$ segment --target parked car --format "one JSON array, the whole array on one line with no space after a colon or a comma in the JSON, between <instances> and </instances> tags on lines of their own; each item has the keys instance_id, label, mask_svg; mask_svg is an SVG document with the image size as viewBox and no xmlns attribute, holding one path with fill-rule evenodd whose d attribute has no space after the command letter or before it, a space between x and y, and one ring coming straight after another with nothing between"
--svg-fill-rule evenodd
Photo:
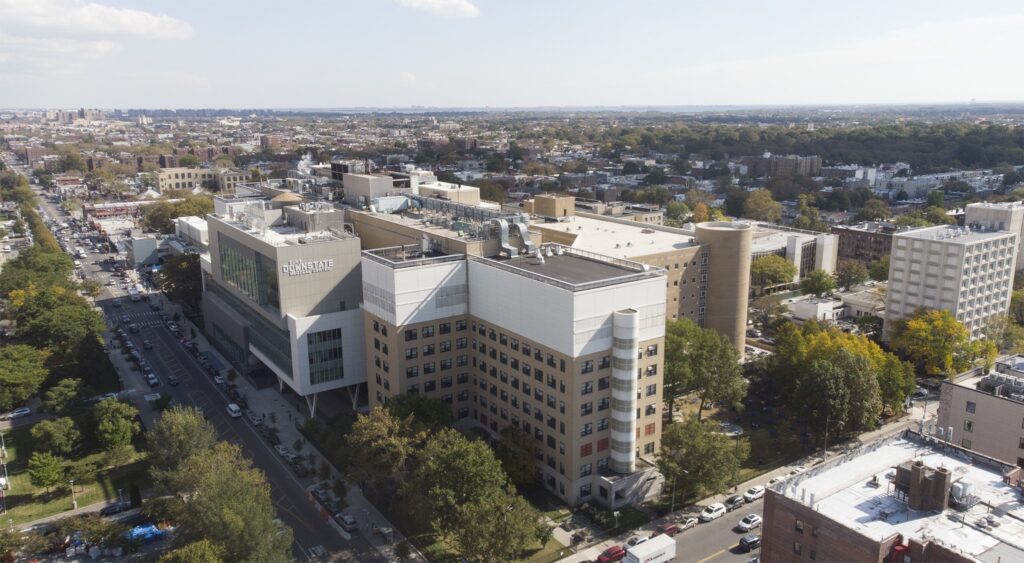
<instances>
[{"instance_id":1,"label":"parked car","mask_svg":"<svg viewBox=\"0 0 1024 563\"><path fill-rule=\"evenodd\" d=\"M643 543L649 540L649 536L634 536L628 539L626 544L630 547L634 547Z\"/></svg>"},{"instance_id":2,"label":"parked car","mask_svg":"<svg viewBox=\"0 0 1024 563\"><path fill-rule=\"evenodd\" d=\"M240 418L242 415L241 408L237 404L233 403L229 403L226 407L226 409L231 418Z\"/></svg>"},{"instance_id":3,"label":"parked car","mask_svg":"<svg viewBox=\"0 0 1024 563\"><path fill-rule=\"evenodd\" d=\"M149 350L153 349L153 345L152 342L147 339L148 340L143 340L143 348L147 350Z\"/></svg>"},{"instance_id":4,"label":"parked car","mask_svg":"<svg viewBox=\"0 0 1024 563\"><path fill-rule=\"evenodd\" d=\"M709 522L723 516L727 511L725 505L721 503L713 503L705 508L698 516L699 520L703 522Z\"/></svg>"},{"instance_id":5,"label":"parked car","mask_svg":"<svg viewBox=\"0 0 1024 563\"><path fill-rule=\"evenodd\" d=\"M155 387L160 385L160 381L155 374L150 373L146 376L146 380L150 387Z\"/></svg>"},{"instance_id":6,"label":"parked car","mask_svg":"<svg viewBox=\"0 0 1024 563\"><path fill-rule=\"evenodd\" d=\"M343 512L340 512L333 515L333 517L338 524L347 532L354 532L357 528L357 522L355 518L348 514Z\"/></svg>"},{"instance_id":7,"label":"parked car","mask_svg":"<svg viewBox=\"0 0 1024 563\"><path fill-rule=\"evenodd\" d=\"M698 518L694 517L687 517L679 522L678 526L681 532L691 528L695 527L699 522Z\"/></svg>"},{"instance_id":8,"label":"parked car","mask_svg":"<svg viewBox=\"0 0 1024 563\"><path fill-rule=\"evenodd\" d=\"M733 495L729 497L724 501L725 508L730 512L739 508L745 504L745 498L741 495Z\"/></svg>"},{"instance_id":9,"label":"parked car","mask_svg":"<svg viewBox=\"0 0 1024 563\"><path fill-rule=\"evenodd\" d=\"M214 376L213 380L215 384L220 385L222 386L226 384L226 382L224 378L218 375Z\"/></svg>"},{"instance_id":10,"label":"parked car","mask_svg":"<svg viewBox=\"0 0 1024 563\"><path fill-rule=\"evenodd\" d=\"M669 523L663 523L656 527L654 535L659 535L663 534L671 537L682 531L678 525Z\"/></svg>"},{"instance_id":11,"label":"parked car","mask_svg":"<svg viewBox=\"0 0 1024 563\"><path fill-rule=\"evenodd\" d=\"M287 446L279 445L275 445L274 448L279 455L283 457L286 455L291 454L291 450Z\"/></svg>"},{"instance_id":12,"label":"parked car","mask_svg":"<svg viewBox=\"0 0 1024 563\"><path fill-rule=\"evenodd\" d=\"M173 386L177 386L179 383L179 381L177 377L173 375L171 375L167 377L169 385Z\"/></svg>"},{"instance_id":13,"label":"parked car","mask_svg":"<svg viewBox=\"0 0 1024 563\"><path fill-rule=\"evenodd\" d=\"M293 469L297 477L306 477L310 474L308 468L303 464L294 464Z\"/></svg>"},{"instance_id":14,"label":"parked car","mask_svg":"<svg viewBox=\"0 0 1024 563\"><path fill-rule=\"evenodd\" d=\"M26 417L32 414L32 409L29 407L21 407L11 411L2 417L5 419L13 420L19 418Z\"/></svg>"},{"instance_id":15,"label":"parked car","mask_svg":"<svg viewBox=\"0 0 1024 563\"><path fill-rule=\"evenodd\" d=\"M744 532L748 532L753 529L761 526L762 522L762 518L756 514L749 514L742 519L741 519L737 526L738 529Z\"/></svg>"},{"instance_id":16,"label":"parked car","mask_svg":"<svg viewBox=\"0 0 1024 563\"><path fill-rule=\"evenodd\" d=\"M758 485L749 489L743 495L746 502L750 503L761 498L765 495L765 487Z\"/></svg>"},{"instance_id":17,"label":"parked car","mask_svg":"<svg viewBox=\"0 0 1024 563\"><path fill-rule=\"evenodd\" d=\"M745 536L740 540L739 545L741 551L749 552L760 547L761 543L761 537L755 534L750 534Z\"/></svg>"},{"instance_id":18,"label":"parked car","mask_svg":"<svg viewBox=\"0 0 1024 563\"><path fill-rule=\"evenodd\" d=\"M611 546L603 551L597 558L597 563L612 563L620 561L626 557L626 550L621 546Z\"/></svg>"},{"instance_id":19,"label":"parked car","mask_svg":"<svg viewBox=\"0 0 1024 563\"><path fill-rule=\"evenodd\" d=\"M123 315L120 317L121 323L127 324L131 322L131 318L127 315Z\"/></svg>"},{"instance_id":20,"label":"parked car","mask_svg":"<svg viewBox=\"0 0 1024 563\"><path fill-rule=\"evenodd\" d=\"M121 513L125 511L129 508L129 504L122 502L118 502L104 507L99 511L100 516L110 516L115 515Z\"/></svg>"},{"instance_id":21,"label":"parked car","mask_svg":"<svg viewBox=\"0 0 1024 563\"><path fill-rule=\"evenodd\" d=\"M775 485L785 480L785 476L777 476L772 478L768 481L767 486L770 487Z\"/></svg>"}]
</instances>

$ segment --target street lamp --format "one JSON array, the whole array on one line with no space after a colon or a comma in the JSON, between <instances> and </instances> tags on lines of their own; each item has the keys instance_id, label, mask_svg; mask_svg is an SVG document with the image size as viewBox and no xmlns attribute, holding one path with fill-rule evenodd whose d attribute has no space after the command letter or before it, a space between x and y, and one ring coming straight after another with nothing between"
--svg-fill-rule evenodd
<instances>
[{"instance_id":1,"label":"street lamp","mask_svg":"<svg viewBox=\"0 0 1024 563\"><path fill-rule=\"evenodd\" d=\"M73 479L69 480L73 502L73 510L77 510L77 501L75 496L74 485L74 480Z\"/></svg>"}]
</instances>

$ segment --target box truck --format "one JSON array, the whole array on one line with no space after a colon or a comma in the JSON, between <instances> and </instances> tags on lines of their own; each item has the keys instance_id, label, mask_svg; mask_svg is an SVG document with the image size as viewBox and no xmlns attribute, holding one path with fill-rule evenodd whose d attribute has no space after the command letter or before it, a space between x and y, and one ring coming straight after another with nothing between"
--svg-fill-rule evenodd
<instances>
[{"instance_id":1,"label":"box truck","mask_svg":"<svg viewBox=\"0 0 1024 563\"><path fill-rule=\"evenodd\" d=\"M671 561L676 557L676 542L672 537L662 534L650 538L649 540L632 547L627 548L624 563L663 563Z\"/></svg>"}]
</instances>

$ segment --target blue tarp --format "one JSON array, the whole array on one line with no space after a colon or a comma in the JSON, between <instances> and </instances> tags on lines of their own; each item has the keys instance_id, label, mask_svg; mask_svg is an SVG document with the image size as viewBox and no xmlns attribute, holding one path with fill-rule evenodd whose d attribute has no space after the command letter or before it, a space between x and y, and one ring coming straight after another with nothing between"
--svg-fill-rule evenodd
<instances>
[{"instance_id":1,"label":"blue tarp","mask_svg":"<svg viewBox=\"0 0 1024 563\"><path fill-rule=\"evenodd\" d=\"M130 540L137 540L146 543L150 543L162 539L168 532L158 529L154 524L149 524L135 527L125 533L125 537Z\"/></svg>"}]
</instances>

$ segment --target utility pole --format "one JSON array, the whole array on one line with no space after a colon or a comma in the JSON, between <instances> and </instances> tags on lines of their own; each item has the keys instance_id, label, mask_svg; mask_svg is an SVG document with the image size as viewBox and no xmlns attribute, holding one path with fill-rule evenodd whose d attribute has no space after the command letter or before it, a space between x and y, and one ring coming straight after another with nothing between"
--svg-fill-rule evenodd
<instances>
[{"instance_id":1,"label":"utility pole","mask_svg":"<svg viewBox=\"0 0 1024 563\"><path fill-rule=\"evenodd\" d=\"M2 483L0 483L0 514L6 514L6 491L9 486L9 478L6 466L6 462L7 452L2 431L0 433L0 472L2 472Z\"/></svg>"}]
</instances>

